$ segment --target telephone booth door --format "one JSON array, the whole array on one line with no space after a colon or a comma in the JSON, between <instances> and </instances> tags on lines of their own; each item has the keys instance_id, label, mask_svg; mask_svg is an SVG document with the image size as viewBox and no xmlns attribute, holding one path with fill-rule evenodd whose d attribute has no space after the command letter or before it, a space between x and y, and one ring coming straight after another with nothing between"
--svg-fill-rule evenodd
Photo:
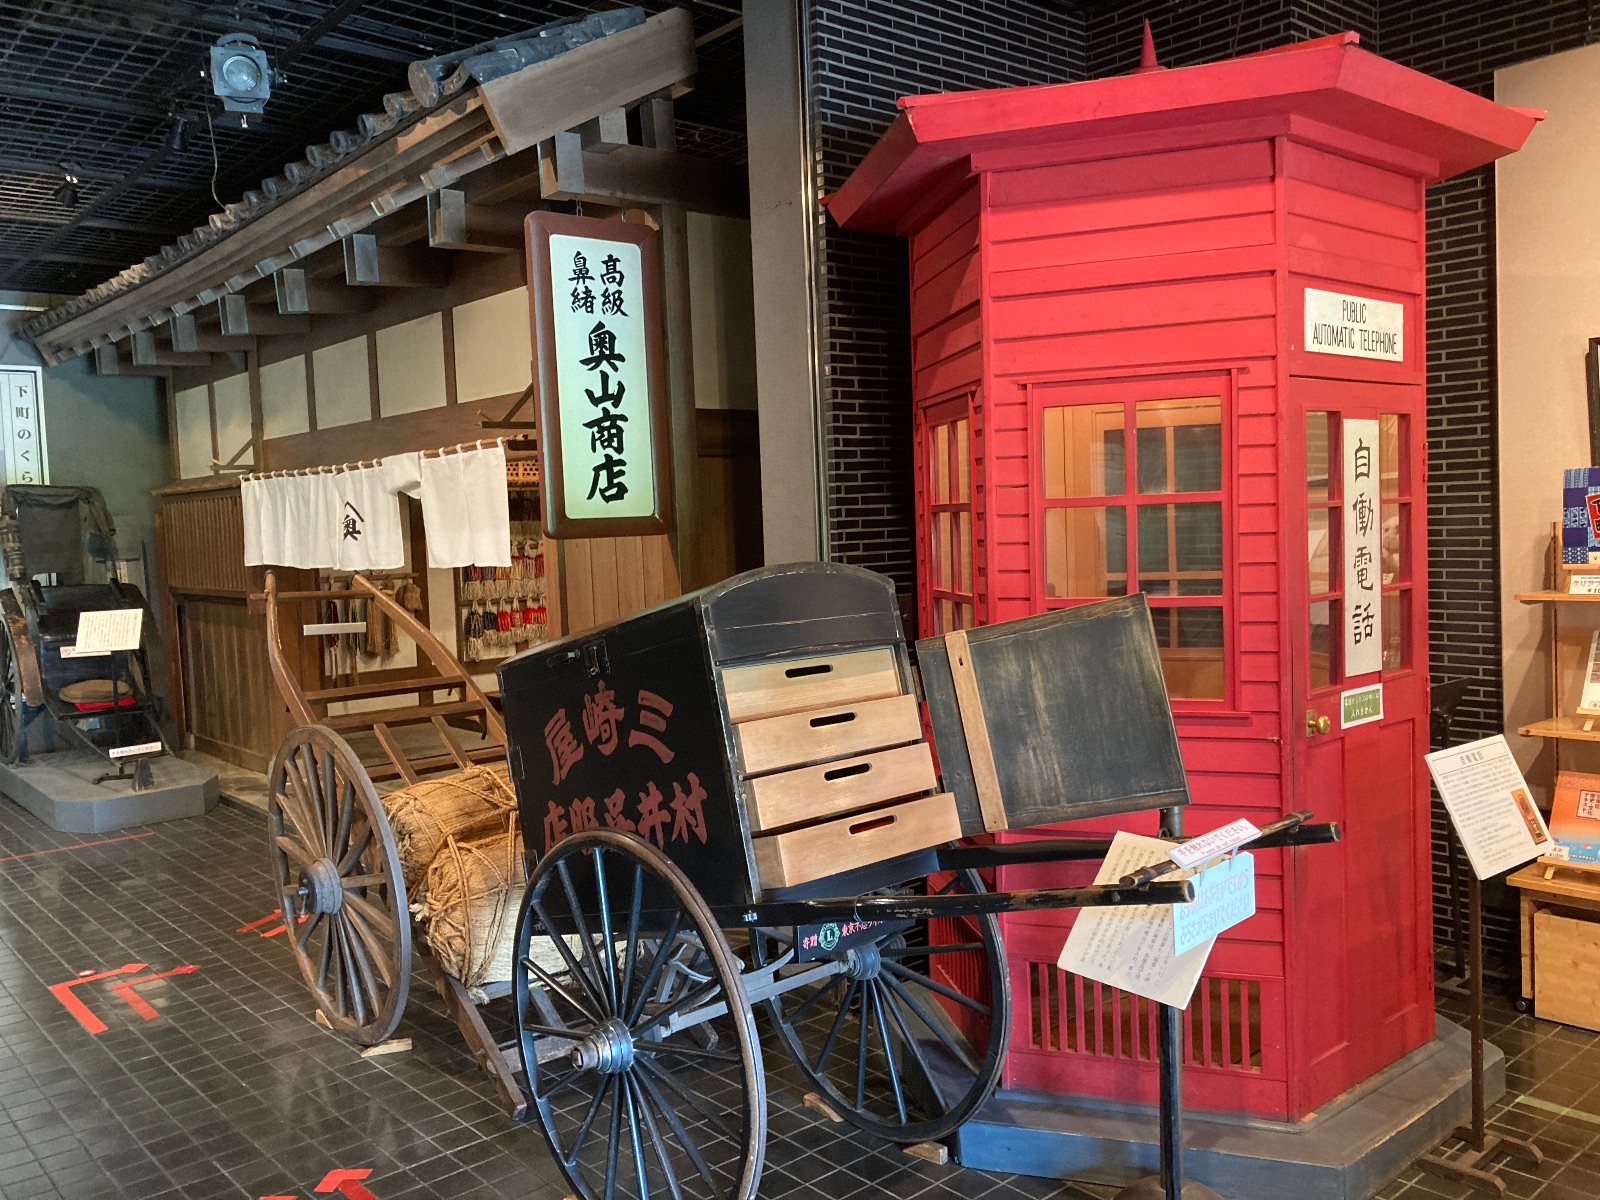
<instances>
[{"instance_id":1,"label":"telephone booth door","mask_svg":"<svg viewBox=\"0 0 1600 1200\"><path fill-rule=\"evenodd\" d=\"M1302 932L1289 951L1303 957L1299 977L1307 1001L1291 1009L1309 1072L1300 1085L1316 1096L1334 1094L1374 1073L1432 1035L1429 795L1417 747L1426 745L1428 712L1426 596L1425 525L1424 393L1420 386L1292 378L1285 509L1296 525L1289 542L1303 547L1290 561L1289 580L1293 707L1285 724L1298 804L1343 825L1344 842L1326 852L1296 855L1297 885L1291 890Z\"/></svg>"}]
</instances>

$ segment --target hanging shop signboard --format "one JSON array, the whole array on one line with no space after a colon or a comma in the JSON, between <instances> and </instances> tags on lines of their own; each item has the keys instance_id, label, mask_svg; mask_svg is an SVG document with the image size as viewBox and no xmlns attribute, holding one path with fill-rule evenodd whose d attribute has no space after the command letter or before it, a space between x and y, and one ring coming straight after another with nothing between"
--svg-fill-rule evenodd
<instances>
[{"instance_id":1,"label":"hanging shop signboard","mask_svg":"<svg viewBox=\"0 0 1600 1200\"><path fill-rule=\"evenodd\" d=\"M669 532L671 518L666 398L661 367L658 260L655 230L643 224L535 211L527 220L530 293L540 401L539 438L544 467L542 485L547 533L554 538L631 536Z\"/></svg>"},{"instance_id":2,"label":"hanging shop signboard","mask_svg":"<svg viewBox=\"0 0 1600 1200\"><path fill-rule=\"evenodd\" d=\"M1344 490L1345 672L1347 679L1376 672L1382 668L1381 527L1379 500L1379 422L1374 419L1344 419L1343 424L1344 464Z\"/></svg>"},{"instance_id":3,"label":"hanging shop signboard","mask_svg":"<svg viewBox=\"0 0 1600 1200\"><path fill-rule=\"evenodd\" d=\"M5 461L5 484L47 484L49 480L44 427L40 397L41 371L32 367L0 367L0 399L4 406L0 421L0 436L3 440Z\"/></svg>"}]
</instances>

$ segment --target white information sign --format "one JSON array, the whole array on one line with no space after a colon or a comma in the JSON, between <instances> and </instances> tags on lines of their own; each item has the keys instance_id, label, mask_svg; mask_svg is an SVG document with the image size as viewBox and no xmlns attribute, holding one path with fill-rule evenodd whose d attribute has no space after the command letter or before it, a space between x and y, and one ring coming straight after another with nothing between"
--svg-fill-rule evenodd
<instances>
[{"instance_id":1,"label":"white information sign","mask_svg":"<svg viewBox=\"0 0 1600 1200\"><path fill-rule=\"evenodd\" d=\"M1187 869L1251 841L1260 835L1260 829L1245 819L1240 819L1173 847L1168 856L1175 864Z\"/></svg>"},{"instance_id":2,"label":"white information sign","mask_svg":"<svg viewBox=\"0 0 1600 1200\"><path fill-rule=\"evenodd\" d=\"M158 753L163 750L163 744L159 741L112 748L109 752L109 757L114 760L137 755Z\"/></svg>"},{"instance_id":3,"label":"white information sign","mask_svg":"<svg viewBox=\"0 0 1600 1200\"><path fill-rule=\"evenodd\" d=\"M549 240L554 336L560 409L561 489L568 520L651 517L656 511L653 444L641 251L636 243L552 233Z\"/></svg>"},{"instance_id":4,"label":"white information sign","mask_svg":"<svg viewBox=\"0 0 1600 1200\"><path fill-rule=\"evenodd\" d=\"M1194 902L1172 906L1175 952L1178 956L1250 918L1256 912L1256 894L1253 855L1240 853L1217 863L1191 878L1196 894Z\"/></svg>"},{"instance_id":5,"label":"white information sign","mask_svg":"<svg viewBox=\"0 0 1600 1200\"><path fill-rule=\"evenodd\" d=\"M3 440L5 461L5 483L10 484L45 484L49 482L44 425L40 399L41 372L38 368L24 367L0 367L0 401L5 406L0 414L0 436Z\"/></svg>"},{"instance_id":6,"label":"white information sign","mask_svg":"<svg viewBox=\"0 0 1600 1200\"><path fill-rule=\"evenodd\" d=\"M1425 760L1477 878L1486 879L1520 865L1547 852L1555 845L1503 735L1428 754Z\"/></svg>"},{"instance_id":7,"label":"white information sign","mask_svg":"<svg viewBox=\"0 0 1600 1200\"><path fill-rule=\"evenodd\" d=\"M1404 362L1404 307L1400 303L1308 288L1304 295L1304 349L1309 352L1400 362Z\"/></svg>"},{"instance_id":8,"label":"white information sign","mask_svg":"<svg viewBox=\"0 0 1600 1200\"><path fill-rule=\"evenodd\" d=\"M1600 595L1600 575L1587 575L1573 574L1569 579L1568 594L1575 595Z\"/></svg>"},{"instance_id":9,"label":"white information sign","mask_svg":"<svg viewBox=\"0 0 1600 1200\"><path fill-rule=\"evenodd\" d=\"M1186 1008L1215 941L1210 938L1182 954L1176 954L1172 905L1142 905L1082 909L1077 918L1057 963L1062 969L1176 1008ZM1174 843L1119 831L1094 879L1097 884L1111 884L1138 869L1164 860Z\"/></svg>"},{"instance_id":10,"label":"white information sign","mask_svg":"<svg viewBox=\"0 0 1600 1200\"><path fill-rule=\"evenodd\" d=\"M88 656L99 652L133 650L139 647L142 629L143 608L125 608L121 609L82 611L79 617L75 649L77 656Z\"/></svg>"},{"instance_id":11,"label":"white information sign","mask_svg":"<svg viewBox=\"0 0 1600 1200\"><path fill-rule=\"evenodd\" d=\"M1381 571L1382 539L1379 492L1379 422L1374 419L1345 419L1342 423L1343 436L1345 645L1344 650L1344 674L1349 679L1379 671L1382 666L1382 616Z\"/></svg>"}]
</instances>

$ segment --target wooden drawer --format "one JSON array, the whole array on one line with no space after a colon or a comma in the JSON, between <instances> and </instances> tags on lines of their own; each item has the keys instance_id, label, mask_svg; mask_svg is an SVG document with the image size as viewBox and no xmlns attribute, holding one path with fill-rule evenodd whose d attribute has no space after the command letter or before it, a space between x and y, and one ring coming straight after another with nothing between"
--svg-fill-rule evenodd
<instances>
[{"instance_id":1,"label":"wooden drawer","mask_svg":"<svg viewBox=\"0 0 1600 1200\"><path fill-rule=\"evenodd\" d=\"M954 840L960 837L960 821L952 793L940 793L883 809L753 839L758 880L763 889L790 887Z\"/></svg>"},{"instance_id":2,"label":"wooden drawer","mask_svg":"<svg viewBox=\"0 0 1600 1200\"><path fill-rule=\"evenodd\" d=\"M774 774L746 781L747 811L752 829L757 832L834 817L874 804L934 789L937 782L930 749L925 741L910 745Z\"/></svg>"},{"instance_id":3,"label":"wooden drawer","mask_svg":"<svg viewBox=\"0 0 1600 1200\"><path fill-rule=\"evenodd\" d=\"M756 775L921 740L922 734L917 701L914 696L896 696L859 703L834 706L788 715L749 721L735 727L735 736L739 746L745 775Z\"/></svg>"},{"instance_id":4,"label":"wooden drawer","mask_svg":"<svg viewBox=\"0 0 1600 1200\"><path fill-rule=\"evenodd\" d=\"M730 718L735 723L828 706L898 695L902 689L893 649L886 647L789 659L725 668L720 674Z\"/></svg>"}]
</instances>

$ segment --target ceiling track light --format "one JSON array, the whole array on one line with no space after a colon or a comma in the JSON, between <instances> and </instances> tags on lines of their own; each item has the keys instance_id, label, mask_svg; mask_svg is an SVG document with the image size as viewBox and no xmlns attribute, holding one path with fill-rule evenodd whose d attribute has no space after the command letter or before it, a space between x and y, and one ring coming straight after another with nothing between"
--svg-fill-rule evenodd
<instances>
[{"instance_id":1,"label":"ceiling track light","mask_svg":"<svg viewBox=\"0 0 1600 1200\"><path fill-rule=\"evenodd\" d=\"M265 52L252 35L235 33L222 36L209 50L209 70L202 72L210 81L214 95L222 100L224 112L239 114L241 128L246 128L249 115L262 115L274 82L282 82L283 76L273 68Z\"/></svg>"},{"instance_id":2,"label":"ceiling track light","mask_svg":"<svg viewBox=\"0 0 1600 1200\"><path fill-rule=\"evenodd\" d=\"M65 207L72 208L77 207L80 201L78 186L81 181L75 172L76 169L65 164L61 164L61 169L63 173L63 180L54 190L52 194L54 200Z\"/></svg>"},{"instance_id":3,"label":"ceiling track light","mask_svg":"<svg viewBox=\"0 0 1600 1200\"><path fill-rule=\"evenodd\" d=\"M176 115L168 137L168 146L172 151L181 153L187 150L189 146L189 133L188 129L189 119L183 115Z\"/></svg>"}]
</instances>

